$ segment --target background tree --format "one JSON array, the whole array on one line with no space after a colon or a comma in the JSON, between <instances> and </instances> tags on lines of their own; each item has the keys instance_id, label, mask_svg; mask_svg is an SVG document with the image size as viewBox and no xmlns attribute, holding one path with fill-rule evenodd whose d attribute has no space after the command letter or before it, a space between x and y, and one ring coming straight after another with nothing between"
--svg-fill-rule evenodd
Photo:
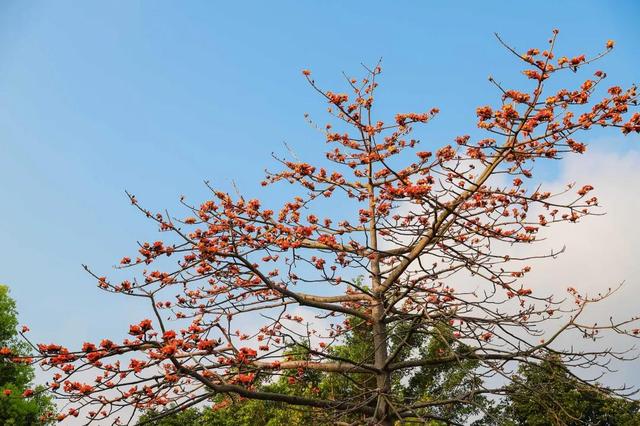
<instances>
[{"instance_id":1,"label":"background tree","mask_svg":"<svg viewBox=\"0 0 640 426\"><path fill-rule=\"evenodd\" d=\"M54 408L49 397L45 393L46 389L40 386L34 388L32 384L34 377L34 370L29 364L29 360L24 358L29 354L30 348L26 343L18 338L18 322L15 301L9 296L9 287L0 284L0 352L5 356L11 356L13 361L4 357L0 358L0 415L0 420L4 426L14 425L18 426L44 424L50 423L49 416L54 412Z\"/></svg>"},{"instance_id":2,"label":"background tree","mask_svg":"<svg viewBox=\"0 0 640 426\"><path fill-rule=\"evenodd\" d=\"M440 421L452 406L476 406L479 395L504 394L517 366L541 362L551 353L569 368L604 368L612 357L624 358L627 352L560 345L560 336L595 338L609 331L637 338L632 319L614 319L604 325L582 322L584 310L613 293L615 289L593 297L569 287L569 305L556 295L539 294L527 276L531 259L551 259L559 253L523 254L519 247L535 247L537 235L562 222L577 223L598 208L587 182L556 193L546 190L535 177L535 164L585 152L579 135L595 127L618 128L624 133L640 132L640 113L630 111L637 103L636 88L609 87L596 100L606 73L587 69L614 47L610 40L600 55L555 56L556 30L545 49L520 52L504 44L523 66L527 88L512 90L491 79L500 94L499 103L477 108L479 134L456 136L454 144L418 152L412 126L430 121L439 112L399 113L390 123L376 119L374 105L381 66L371 68L364 79L347 78L351 95L320 89L308 70L302 71L313 88L327 101L335 122L322 127L326 141L332 145L324 158L311 163L279 159L283 171L268 174L263 184L292 183L290 200L275 210L258 201L212 189L212 199L195 206L183 201L190 213L182 219L144 209L131 194L131 203L170 235L163 241L141 243L136 257L121 259L122 269L139 268L139 278L121 280L115 272L111 278L91 272L102 290L149 300L151 317L130 326L127 340L88 342L78 351L55 344L39 344L40 362L53 373L50 389L72 404L58 418L83 415L90 421L132 422L139 410L181 410L209 400L245 398L322 410L337 422L357 416L360 422L388 425L402 419L420 422ZM350 397L312 392L319 373L361 382ZM342 353L339 349L355 325L365 328L374 350L363 360L358 352ZM426 367L446 369L478 363L473 380L448 383L443 375L424 376ZM442 335L442 324L450 325L456 345L448 344L432 358L428 346ZM288 394L286 389L261 390L262 383L276 385L283 376L310 391ZM417 393L402 392L400 384L416 375ZM562 76L583 78L564 90ZM95 371L94 380L78 380L77 372ZM549 332L543 327L555 325L560 318L564 324ZM303 357L290 356L304 349Z\"/></svg>"},{"instance_id":3,"label":"background tree","mask_svg":"<svg viewBox=\"0 0 640 426\"><path fill-rule=\"evenodd\" d=\"M545 426L549 425L574 426L584 425L605 426L622 425L629 426L640 425L640 402L613 397L588 383L584 383L576 377L558 360L551 357L536 364L522 365L507 390L507 398L499 406L499 417L505 425L522 425Z\"/></svg>"}]
</instances>

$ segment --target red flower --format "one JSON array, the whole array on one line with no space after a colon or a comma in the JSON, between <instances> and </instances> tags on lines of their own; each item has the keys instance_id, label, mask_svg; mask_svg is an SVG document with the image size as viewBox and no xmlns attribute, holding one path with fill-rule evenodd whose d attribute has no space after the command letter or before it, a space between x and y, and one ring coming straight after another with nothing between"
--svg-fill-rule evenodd
<instances>
[{"instance_id":1,"label":"red flower","mask_svg":"<svg viewBox=\"0 0 640 426\"><path fill-rule=\"evenodd\" d=\"M252 383L255 377L256 376L252 373L250 374L238 374L236 378L240 383L246 383L244 384Z\"/></svg>"},{"instance_id":2,"label":"red flower","mask_svg":"<svg viewBox=\"0 0 640 426\"><path fill-rule=\"evenodd\" d=\"M167 330L163 335L163 340L165 340L166 341L175 339L176 335L176 332L172 330Z\"/></svg>"},{"instance_id":3,"label":"red flower","mask_svg":"<svg viewBox=\"0 0 640 426\"><path fill-rule=\"evenodd\" d=\"M112 348L113 348L114 344L113 342L107 339L103 339L100 344L101 347L108 350Z\"/></svg>"},{"instance_id":4,"label":"red flower","mask_svg":"<svg viewBox=\"0 0 640 426\"><path fill-rule=\"evenodd\" d=\"M199 350L208 351L212 351L218 344L218 342L214 340L200 340L202 341L198 342L197 347Z\"/></svg>"}]
</instances>

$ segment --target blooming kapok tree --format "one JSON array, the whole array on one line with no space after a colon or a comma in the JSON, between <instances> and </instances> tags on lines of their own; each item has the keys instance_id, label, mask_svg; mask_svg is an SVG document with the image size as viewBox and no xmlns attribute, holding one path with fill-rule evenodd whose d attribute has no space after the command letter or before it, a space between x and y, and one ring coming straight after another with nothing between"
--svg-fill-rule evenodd
<instances>
[{"instance_id":1,"label":"blooming kapok tree","mask_svg":"<svg viewBox=\"0 0 640 426\"><path fill-rule=\"evenodd\" d=\"M585 152L578 135L595 127L614 127L625 133L640 132L640 114L629 110L637 103L636 88L609 87L594 101L606 75L599 70L567 89L547 89L550 80L575 76L614 47L610 40L603 53L595 56L556 57L556 30L546 50L531 49L521 53L504 44L525 67L526 91L509 90L493 80L501 99L494 105L477 108L478 126L487 137L457 136L454 143L433 151L417 150L419 142L411 138L412 127L430 121L439 111L397 114L392 122L374 120L374 98L380 66L367 71L366 79L349 79L350 95L322 90L307 70L302 72L312 87L325 98L337 122L323 129L330 147L321 165L280 159L284 171L267 174L264 186L285 182L294 185L298 194L278 209L270 209L259 202L212 189L212 199L195 207L183 202L191 212L182 220L146 210L132 194L131 202L169 236L166 240L140 244L138 257L122 259L120 269L139 269L139 278L118 282L95 274L100 289L149 300L150 317L130 326L127 340L87 342L77 351L54 344L38 344L35 360L54 373L49 389L70 402L58 418L86 416L88 422L131 422L137 409L172 412L215 399L224 405L247 399L271 400L330 413L336 422L355 415L360 423L389 424L401 419L430 420L437 406L471 403L477 394L500 394L518 365L540 361L552 354L570 367L604 367L612 357L625 357L611 350L566 348L558 344L561 335L576 332L590 338L607 331L635 336L633 318L596 326L580 320L585 308L612 293L589 297L569 288L570 307L552 295L538 294L535 283L527 280L530 259L557 255L519 255L518 247L535 245L538 233L561 222L579 222L598 206L588 182L557 193L548 192L534 180L534 164ZM425 367L454 364L472 360L478 364L478 378L500 377L454 397L411 397L395 391L394 383L409 379ZM369 377L372 384L346 399L332 399L304 381L311 370L327 375ZM372 335L372 349L366 360L348 358L331 349L357 325ZM419 347L428 339L438 339L444 324L463 348L426 357ZM299 395L264 391L259 385L283 376L312 390ZM562 325L549 332L544 324L562 318Z\"/></svg>"}]
</instances>

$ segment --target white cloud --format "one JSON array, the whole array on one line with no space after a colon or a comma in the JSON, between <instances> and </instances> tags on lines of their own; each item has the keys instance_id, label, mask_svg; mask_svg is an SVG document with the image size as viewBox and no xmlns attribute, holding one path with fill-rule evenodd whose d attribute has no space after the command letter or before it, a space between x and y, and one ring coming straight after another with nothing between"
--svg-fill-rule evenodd
<instances>
[{"instance_id":1,"label":"white cloud","mask_svg":"<svg viewBox=\"0 0 640 426\"><path fill-rule=\"evenodd\" d=\"M572 156L566 159L558 178L546 184L546 190L560 189L570 182L576 182L576 188L588 183L596 188L592 193L597 196L604 215L587 217L576 224L560 224L541 230L540 237L547 238L534 249L538 252L547 253L565 246L567 250L555 260L533 263L534 268L527 278L528 286L539 295L564 293L568 286L573 286L582 294L596 295L624 282L622 289L605 301L589 306L582 321L605 323L612 317L618 320L627 319L640 313L640 306L637 302L640 298L640 227L637 222L640 211L640 151L633 151L623 154L597 150L581 156ZM619 373L611 375L605 382L616 384L640 385L640 374L635 367L637 361L626 363L614 363ZM600 347L628 348L636 343L629 339L617 336L606 336L596 344ZM562 342L566 345L580 343L566 339Z\"/></svg>"}]
</instances>

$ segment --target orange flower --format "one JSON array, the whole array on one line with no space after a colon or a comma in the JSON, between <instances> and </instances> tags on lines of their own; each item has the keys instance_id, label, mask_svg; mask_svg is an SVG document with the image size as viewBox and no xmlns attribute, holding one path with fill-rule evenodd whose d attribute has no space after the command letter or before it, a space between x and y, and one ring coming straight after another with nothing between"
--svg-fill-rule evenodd
<instances>
[{"instance_id":1,"label":"orange flower","mask_svg":"<svg viewBox=\"0 0 640 426\"><path fill-rule=\"evenodd\" d=\"M163 340L171 340L175 339L176 335L176 332L172 330L169 330L164 333L163 334Z\"/></svg>"},{"instance_id":2,"label":"orange flower","mask_svg":"<svg viewBox=\"0 0 640 426\"><path fill-rule=\"evenodd\" d=\"M239 382L247 384L253 382L255 375L252 373L248 374L238 374L237 379Z\"/></svg>"},{"instance_id":3,"label":"orange flower","mask_svg":"<svg viewBox=\"0 0 640 426\"><path fill-rule=\"evenodd\" d=\"M590 191L594 189L594 187L590 185L584 185L578 192L578 193L580 196L584 196L586 194Z\"/></svg>"},{"instance_id":4,"label":"orange flower","mask_svg":"<svg viewBox=\"0 0 640 426\"><path fill-rule=\"evenodd\" d=\"M493 113L492 109L488 106L483 106L485 107L479 107L476 109L476 113L480 120L486 120L492 117Z\"/></svg>"}]
</instances>

